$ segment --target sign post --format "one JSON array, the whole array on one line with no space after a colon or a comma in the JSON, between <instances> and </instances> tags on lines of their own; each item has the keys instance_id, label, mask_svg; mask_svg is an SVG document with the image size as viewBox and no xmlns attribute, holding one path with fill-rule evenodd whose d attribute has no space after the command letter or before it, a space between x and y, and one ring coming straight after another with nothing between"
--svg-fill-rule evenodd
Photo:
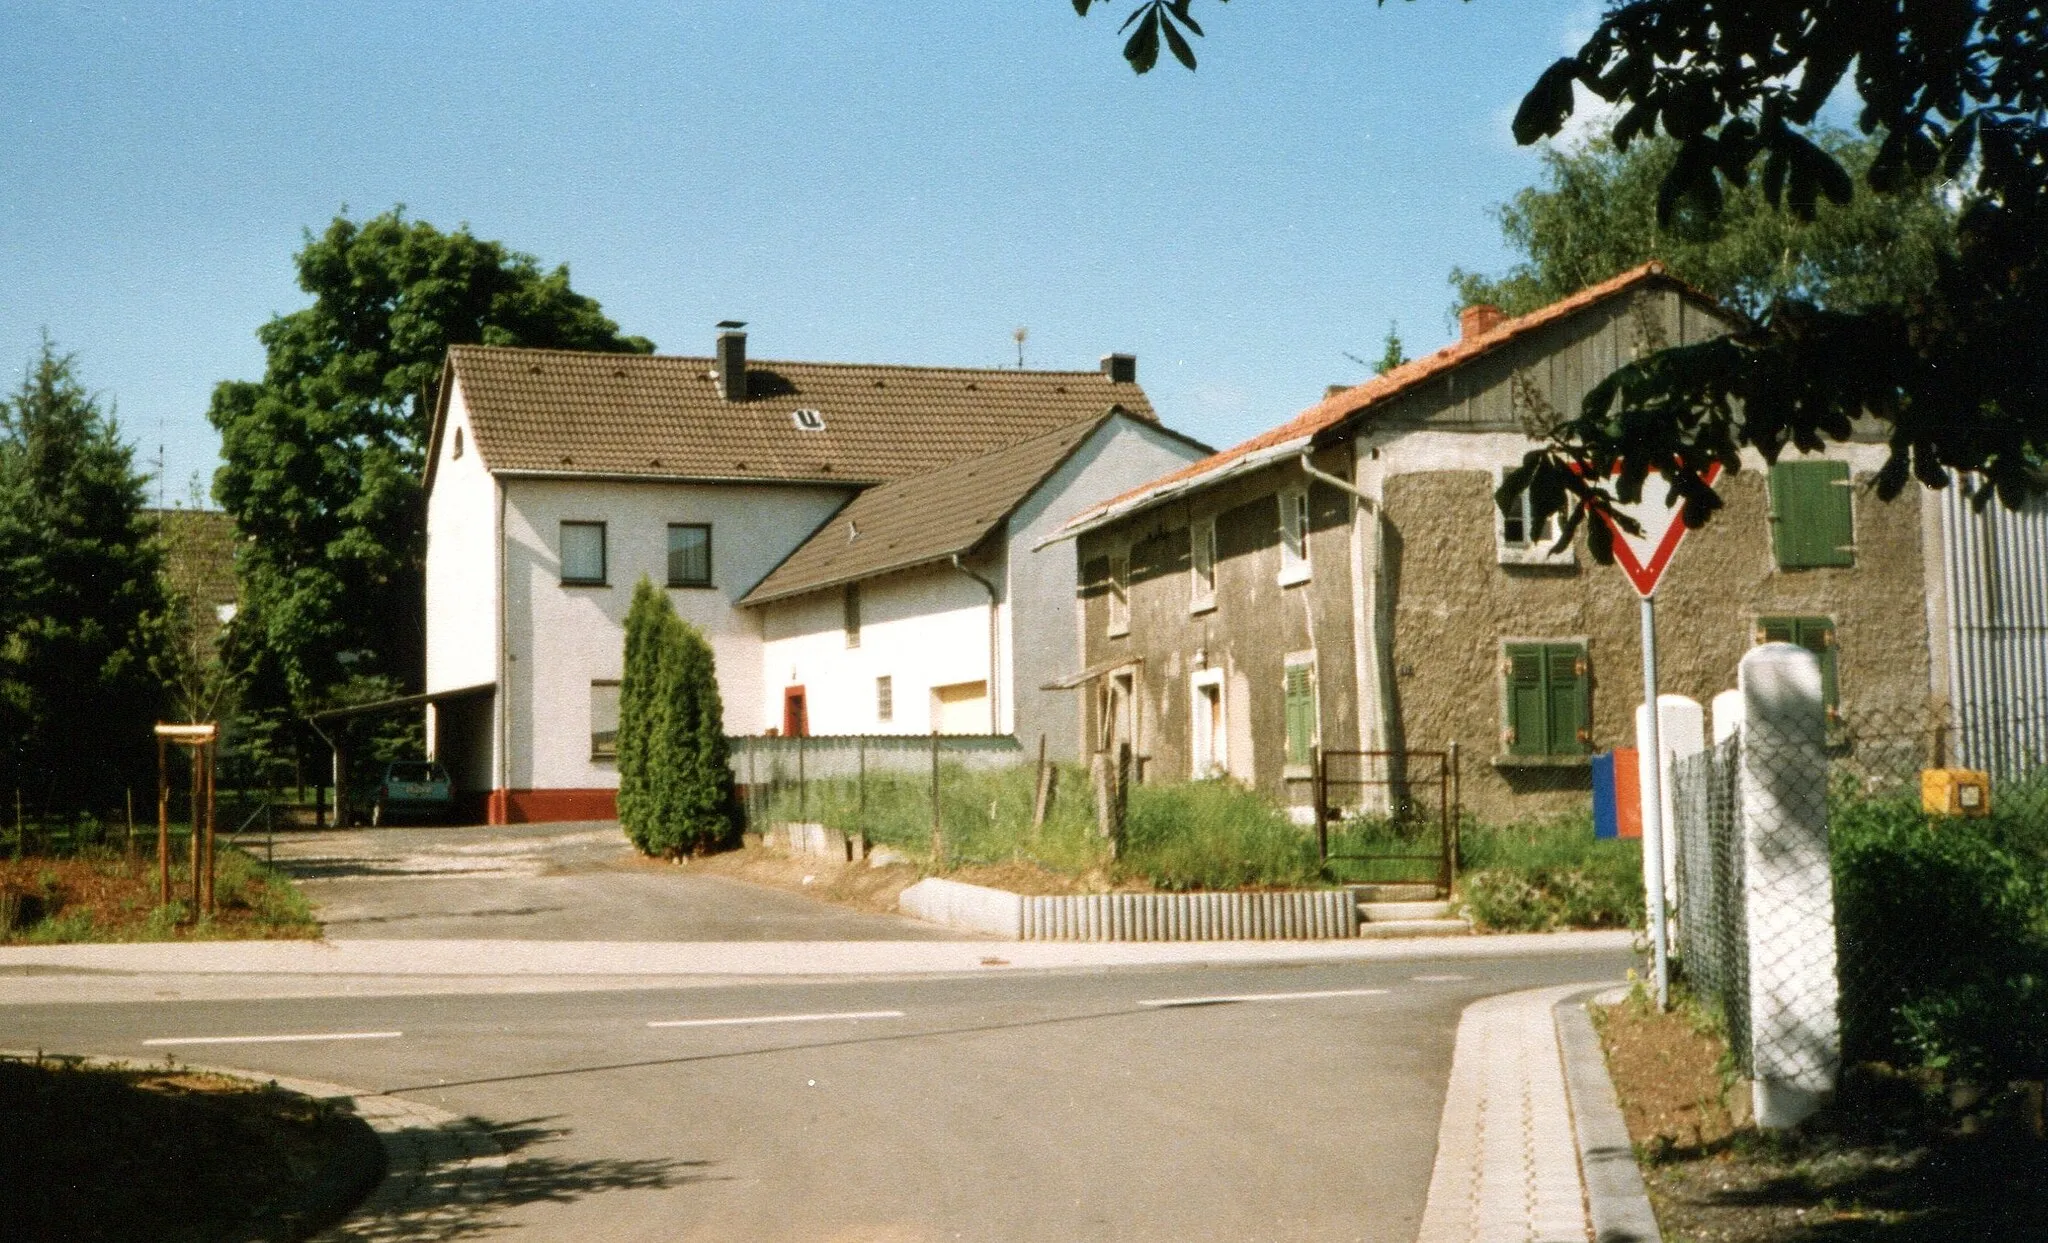
<instances>
[{"instance_id":1,"label":"sign post","mask_svg":"<svg viewBox=\"0 0 2048 1243\"><path fill-rule=\"evenodd\" d=\"M1642 835L1648 920L1652 945L1655 1000L1660 1011L1669 1007L1669 938L1664 880L1663 769L1660 732L1654 601L1655 589L1688 531L1681 518L1682 507L1673 503L1668 483L1660 489L1652 484L1656 477L1646 479L1643 497L1634 504L1615 507L1641 525L1641 535L1631 535L1603 513L1613 536L1614 556L1640 597L1640 634L1647 727L1639 749L1643 814ZM1711 488L1721 471L1717 462L1701 474Z\"/></svg>"}]
</instances>

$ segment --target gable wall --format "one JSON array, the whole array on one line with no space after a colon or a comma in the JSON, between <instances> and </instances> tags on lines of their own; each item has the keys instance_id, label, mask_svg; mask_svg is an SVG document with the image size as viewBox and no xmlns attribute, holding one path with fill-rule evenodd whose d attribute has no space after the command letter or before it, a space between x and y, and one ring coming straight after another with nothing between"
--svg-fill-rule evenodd
<instances>
[{"instance_id":1,"label":"gable wall","mask_svg":"<svg viewBox=\"0 0 2048 1243\"><path fill-rule=\"evenodd\" d=\"M426 690L446 690L494 682L498 678L499 648L496 533L498 488L475 445L460 382L451 384L433 487L427 498L426 607ZM430 709L428 737L431 754L448 768L457 790L467 796L491 789L497 772L497 707L491 700L476 700ZM457 432L464 444L461 457L454 456Z\"/></svg>"}]
</instances>

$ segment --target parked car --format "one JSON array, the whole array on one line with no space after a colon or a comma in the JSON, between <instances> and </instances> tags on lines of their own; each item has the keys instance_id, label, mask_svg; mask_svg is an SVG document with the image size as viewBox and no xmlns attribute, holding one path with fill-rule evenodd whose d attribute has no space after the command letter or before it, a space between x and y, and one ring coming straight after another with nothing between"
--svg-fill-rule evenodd
<instances>
[{"instance_id":1,"label":"parked car","mask_svg":"<svg viewBox=\"0 0 2048 1243\"><path fill-rule=\"evenodd\" d=\"M454 797L452 781L444 767L432 761L392 761L386 765L381 778L369 789L370 823L377 827L406 819L445 821L453 817Z\"/></svg>"}]
</instances>

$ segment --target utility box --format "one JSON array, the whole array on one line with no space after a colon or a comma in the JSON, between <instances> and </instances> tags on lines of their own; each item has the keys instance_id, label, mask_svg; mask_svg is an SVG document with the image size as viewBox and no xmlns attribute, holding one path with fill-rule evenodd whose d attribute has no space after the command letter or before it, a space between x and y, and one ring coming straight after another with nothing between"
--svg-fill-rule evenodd
<instances>
[{"instance_id":1,"label":"utility box","mask_svg":"<svg viewBox=\"0 0 2048 1243\"><path fill-rule=\"evenodd\" d=\"M1921 776L1923 810L1932 815L1956 817L1981 817L1989 815L1991 807L1990 783L1988 774L1980 771L1956 768L1924 769Z\"/></svg>"}]
</instances>

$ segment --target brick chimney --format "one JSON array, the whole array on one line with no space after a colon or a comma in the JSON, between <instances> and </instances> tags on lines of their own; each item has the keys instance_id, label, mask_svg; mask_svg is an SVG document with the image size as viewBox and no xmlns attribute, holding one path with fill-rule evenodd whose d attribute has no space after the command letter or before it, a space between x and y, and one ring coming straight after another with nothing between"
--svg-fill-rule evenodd
<instances>
[{"instance_id":1,"label":"brick chimney","mask_svg":"<svg viewBox=\"0 0 2048 1243\"><path fill-rule=\"evenodd\" d=\"M1474 304L1461 310L1459 316L1462 341L1471 341L1492 331L1506 319L1504 312L1497 306L1489 304Z\"/></svg>"},{"instance_id":2,"label":"brick chimney","mask_svg":"<svg viewBox=\"0 0 2048 1243\"><path fill-rule=\"evenodd\" d=\"M1103 356L1100 361L1101 372L1109 382L1123 384L1135 383L1137 361L1135 355L1119 353L1112 353Z\"/></svg>"},{"instance_id":3,"label":"brick chimney","mask_svg":"<svg viewBox=\"0 0 2048 1243\"><path fill-rule=\"evenodd\" d=\"M728 320L718 323L719 333L716 340L715 375L724 399L729 402L741 402L747 400L746 347L746 334L742 331L745 322Z\"/></svg>"}]
</instances>

